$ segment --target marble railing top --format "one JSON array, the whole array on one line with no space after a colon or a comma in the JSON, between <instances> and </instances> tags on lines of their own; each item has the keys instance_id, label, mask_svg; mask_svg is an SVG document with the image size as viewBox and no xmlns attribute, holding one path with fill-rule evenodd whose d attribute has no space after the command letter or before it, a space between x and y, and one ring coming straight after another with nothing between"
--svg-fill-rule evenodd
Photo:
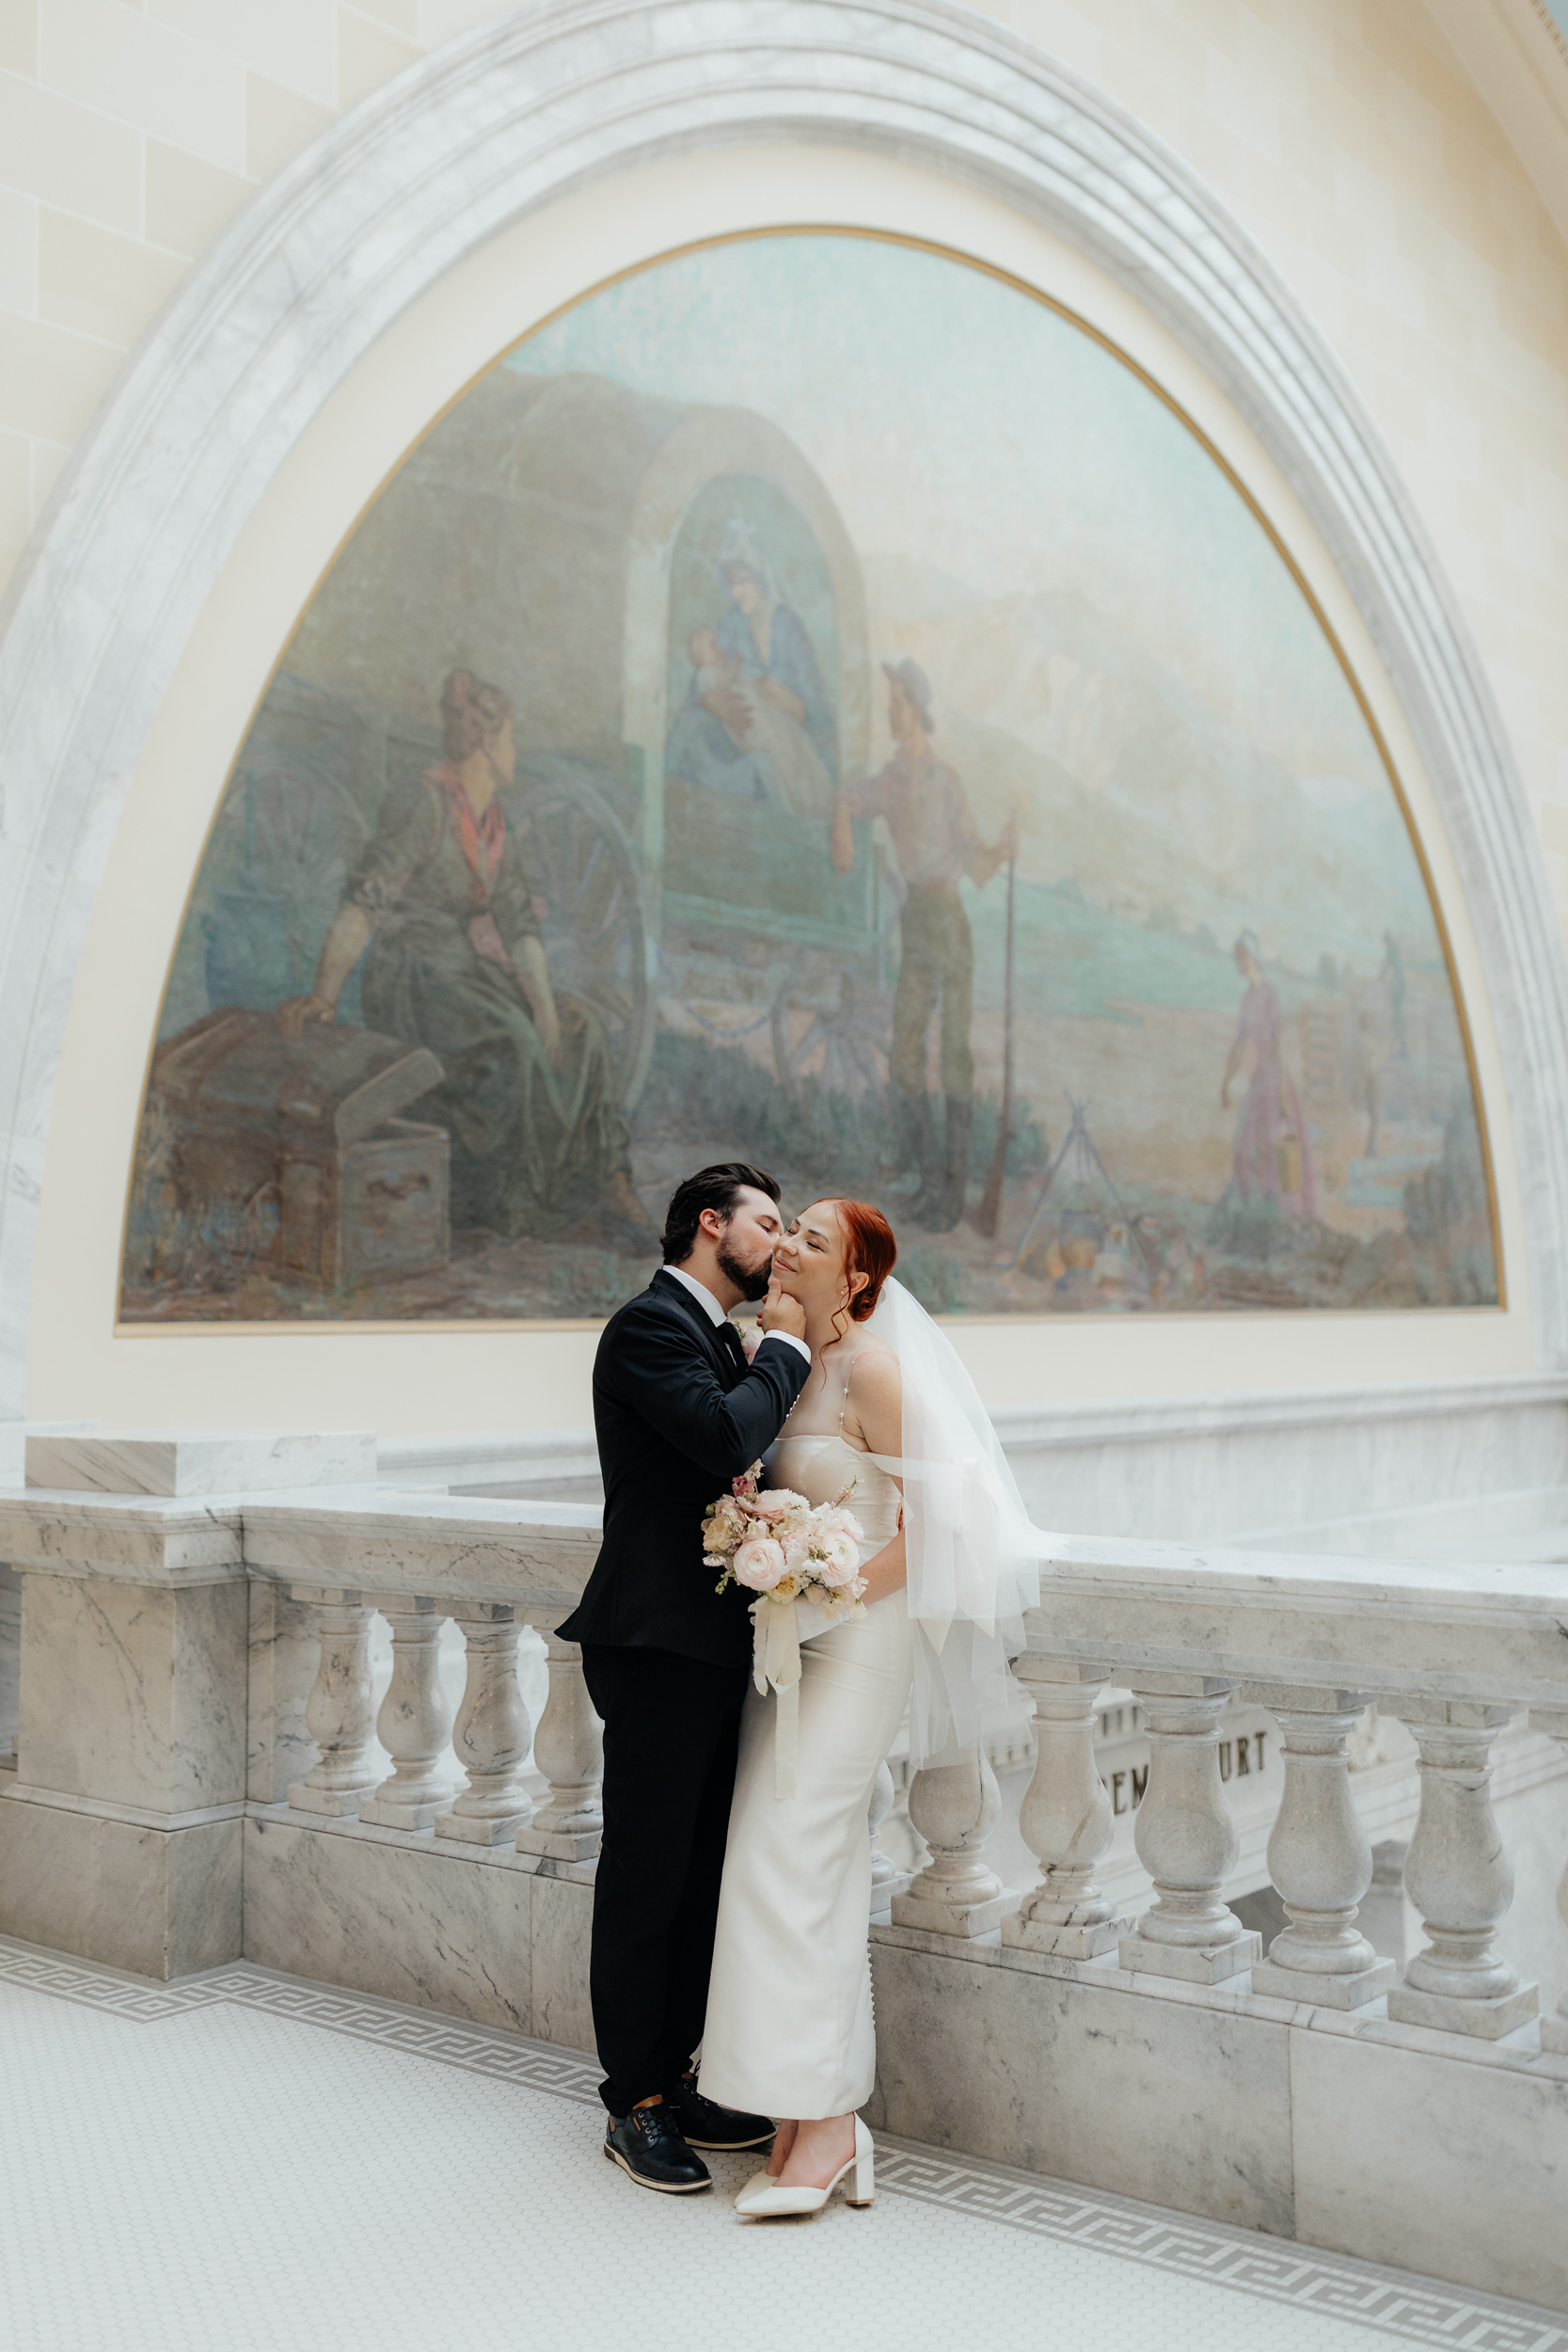
<instances>
[{"instance_id":1,"label":"marble railing top","mask_svg":"<svg viewBox=\"0 0 1568 2352\"><path fill-rule=\"evenodd\" d=\"M1568 1707L1568 1564L1422 1561L1061 1536L1042 1568L1042 1603L1027 1619L1031 1651L1105 1665L1120 1683L1151 1672L1441 1694L1541 1707ZM195 1499L32 1490L0 1497L0 1558L23 1567L166 1583L250 1573L305 1587L495 1600L540 1611L571 1604L596 1559L601 1518L597 1506L439 1494L364 1485Z\"/></svg>"},{"instance_id":2,"label":"marble railing top","mask_svg":"<svg viewBox=\"0 0 1568 2352\"><path fill-rule=\"evenodd\" d=\"M401 1491L366 1484L192 1499L32 1489L0 1495L0 1558L20 1567L165 1584L254 1573L285 1581L513 1601L546 1607L577 1597L597 1556L601 1518L598 1506L446 1496L427 1489Z\"/></svg>"},{"instance_id":3,"label":"marble railing top","mask_svg":"<svg viewBox=\"0 0 1568 2352\"><path fill-rule=\"evenodd\" d=\"M30 1488L0 1492L0 1558L17 1568L92 1575L156 1584L245 1574L241 1497L174 1499Z\"/></svg>"},{"instance_id":4,"label":"marble railing top","mask_svg":"<svg viewBox=\"0 0 1568 2352\"><path fill-rule=\"evenodd\" d=\"M433 1597L488 1599L527 1607L568 1607L578 1597L598 1554L602 1514L596 1505L445 1496L421 1490L390 1495L385 1487L247 1499L243 1511L244 1558L248 1571L301 1585L415 1593Z\"/></svg>"},{"instance_id":5,"label":"marble railing top","mask_svg":"<svg viewBox=\"0 0 1568 2352\"><path fill-rule=\"evenodd\" d=\"M1394 1560L1063 1537L1042 1572L1041 1605L1025 1620L1030 1649L1117 1669L1118 1680L1151 1671L1398 1692L1425 1692L1493 1702L1562 1706L1568 1699L1568 1564Z\"/></svg>"}]
</instances>

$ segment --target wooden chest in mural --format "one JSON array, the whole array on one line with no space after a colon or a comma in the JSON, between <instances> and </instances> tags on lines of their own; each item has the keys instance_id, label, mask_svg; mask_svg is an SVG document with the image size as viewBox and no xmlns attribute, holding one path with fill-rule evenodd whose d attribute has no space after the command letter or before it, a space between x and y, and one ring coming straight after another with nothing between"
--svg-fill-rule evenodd
<instances>
[{"instance_id":1,"label":"wooden chest in mural","mask_svg":"<svg viewBox=\"0 0 1568 2352\"><path fill-rule=\"evenodd\" d=\"M450 1257L449 1137L444 1128L398 1115L441 1080L441 1066L430 1051L347 1025L315 1028L289 1044L267 1015L227 1008L205 1017L165 1043L154 1057L153 1087L170 1127L170 1180L180 1210L229 1238L233 1251L265 1254L280 1278L338 1290L437 1268Z\"/></svg>"}]
</instances>

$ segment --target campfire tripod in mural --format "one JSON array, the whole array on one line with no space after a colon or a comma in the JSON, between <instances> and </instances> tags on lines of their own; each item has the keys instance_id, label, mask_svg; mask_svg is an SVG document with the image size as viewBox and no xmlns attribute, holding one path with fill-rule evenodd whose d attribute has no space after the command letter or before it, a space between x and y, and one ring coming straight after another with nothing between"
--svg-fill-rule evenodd
<instances>
[{"instance_id":1,"label":"campfire tripod in mural","mask_svg":"<svg viewBox=\"0 0 1568 2352\"><path fill-rule=\"evenodd\" d=\"M241 750L199 868L165 995L126 1236L124 1319L601 1317L646 1279L639 1218L697 1151L774 1166L791 1200L834 1189L875 1200L904 1233L910 1283L932 1311L986 1312L1495 1305L1500 1281L1490 1174L1463 1015L1421 857L1369 708L1284 545L1196 427L1148 379L1048 297L940 251L883 237L803 230L709 244L651 262L557 312L451 404L370 505L303 613ZM516 781L455 794L423 779L453 764L433 725L436 681L453 668L494 682L516 713ZM1063 1097L1094 1104L1094 1143L1118 1196L1101 1248L1056 1182L1037 1216L1048 1154L1038 1109ZM335 1136L341 1246L305 1266L283 1240L303 1089ZM234 1049L232 1085L208 1064L230 1009L258 1021L340 986L331 1073ZM432 1165L355 1190L359 1121L429 1050L444 1075L405 1111ZM451 1154L456 1216L449 1265L392 1230L438 1191L436 1137ZM245 1186L220 1213L188 1181L243 1127ZM482 871L495 821L523 880ZM428 895L446 928L440 955L416 936ZM477 946L467 917L490 914L505 963ZM304 1017L294 1052L315 1063L327 1025ZM993 1171L976 1221L968 1216L971 1162ZM578 914L543 852L559 836ZM355 963L344 899L373 936ZM1227 1056L1245 1101L1220 1102Z\"/></svg>"}]
</instances>

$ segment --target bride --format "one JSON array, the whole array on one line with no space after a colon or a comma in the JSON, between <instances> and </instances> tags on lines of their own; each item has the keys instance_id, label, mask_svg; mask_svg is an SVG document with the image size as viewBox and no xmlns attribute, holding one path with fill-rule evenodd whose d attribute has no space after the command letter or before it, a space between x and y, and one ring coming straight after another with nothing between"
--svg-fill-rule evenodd
<instances>
[{"instance_id":1,"label":"bride","mask_svg":"<svg viewBox=\"0 0 1568 2352\"><path fill-rule=\"evenodd\" d=\"M989 1419L956 1352L892 1273L897 1251L888 1221L869 1203L825 1198L801 1213L777 1245L772 1266L780 1290L800 1301L814 1366L768 1462L769 1482L823 1503L854 1482L847 1505L861 1524L864 1615L834 1620L803 1600L795 1605L801 1649L795 1772L776 1771L777 1693L747 1690L699 2076L702 2095L726 2107L780 2118L769 2165L741 2190L736 2211L747 2219L818 2211L842 2180L851 2205L874 2199L873 2141L856 2111L872 2095L876 2058L867 1936L871 1867L867 1812L879 1767L910 1704L912 1768L974 1740L1007 1708L1009 1657L1022 1647L1022 1612L1037 1598L1037 1560L1050 1540L1031 1527Z\"/></svg>"}]
</instances>

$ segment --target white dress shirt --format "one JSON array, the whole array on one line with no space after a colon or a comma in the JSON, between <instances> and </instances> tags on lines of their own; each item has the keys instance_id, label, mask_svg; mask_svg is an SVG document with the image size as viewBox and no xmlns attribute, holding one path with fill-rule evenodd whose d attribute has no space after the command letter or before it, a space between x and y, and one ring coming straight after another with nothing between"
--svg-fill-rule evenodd
<instances>
[{"instance_id":1,"label":"white dress shirt","mask_svg":"<svg viewBox=\"0 0 1568 2352\"><path fill-rule=\"evenodd\" d=\"M705 1284L680 1267L667 1264L661 1269L667 1276L683 1285L698 1302L716 1328L726 1320L725 1311L714 1295ZM805 1342L795 1335L780 1331L765 1333L765 1338L779 1340L800 1350L810 1363L811 1352Z\"/></svg>"}]
</instances>

